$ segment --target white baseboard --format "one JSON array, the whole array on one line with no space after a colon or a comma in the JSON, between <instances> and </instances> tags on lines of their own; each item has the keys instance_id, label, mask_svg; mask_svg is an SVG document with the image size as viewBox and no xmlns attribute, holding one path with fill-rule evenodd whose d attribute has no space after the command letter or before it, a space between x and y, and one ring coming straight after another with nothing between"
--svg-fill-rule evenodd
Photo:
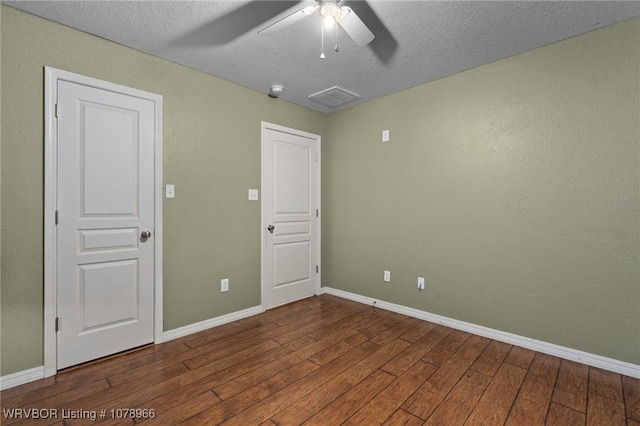
<instances>
[{"instance_id":1,"label":"white baseboard","mask_svg":"<svg viewBox=\"0 0 640 426\"><path fill-rule=\"evenodd\" d=\"M44 366L40 366L27 370L22 371L8 375L0 377L0 391L41 379L45 378L45 371Z\"/></svg>"},{"instance_id":2,"label":"white baseboard","mask_svg":"<svg viewBox=\"0 0 640 426\"><path fill-rule=\"evenodd\" d=\"M395 304L328 287L322 287L321 292L368 305L373 305L374 301L376 307L435 323L514 345L573 361L636 378L640 378L640 365L633 364L549 343L466 322Z\"/></svg>"},{"instance_id":3,"label":"white baseboard","mask_svg":"<svg viewBox=\"0 0 640 426\"><path fill-rule=\"evenodd\" d=\"M328 287L321 287L319 294L328 294L372 306L374 301L376 307L446 326L547 354L636 378L640 378L640 365L633 364L533 339L485 327L415 309ZM178 328L163 333L163 341L168 341L265 312L261 305L247 309ZM41 379L45 378L45 372L44 365L27 370L0 377L0 391Z\"/></svg>"},{"instance_id":4,"label":"white baseboard","mask_svg":"<svg viewBox=\"0 0 640 426\"><path fill-rule=\"evenodd\" d=\"M264 312L262 305L214 318L172 330L163 333L163 340L164 342L188 335L211 328L255 315ZM45 370L44 366L34 368L0 377L0 391L41 379L45 378Z\"/></svg>"},{"instance_id":5,"label":"white baseboard","mask_svg":"<svg viewBox=\"0 0 640 426\"><path fill-rule=\"evenodd\" d=\"M265 312L263 306L257 306L210 319L175 329L167 331L163 333L163 342L183 337L198 332L225 324Z\"/></svg>"}]
</instances>

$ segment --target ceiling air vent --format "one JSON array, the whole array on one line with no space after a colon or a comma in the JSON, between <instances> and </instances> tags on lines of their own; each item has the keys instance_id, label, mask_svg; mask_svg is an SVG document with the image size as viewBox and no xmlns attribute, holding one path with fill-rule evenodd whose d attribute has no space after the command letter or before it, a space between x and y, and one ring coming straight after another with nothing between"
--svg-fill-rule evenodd
<instances>
[{"instance_id":1,"label":"ceiling air vent","mask_svg":"<svg viewBox=\"0 0 640 426\"><path fill-rule=\"evenodd\" d=\"M307 98L309 99L331 109L335 109L343 106L351 102L361 99L359 95L355 94L337 86L332 87L311 95Z\"/></svg>"}]
</instances>

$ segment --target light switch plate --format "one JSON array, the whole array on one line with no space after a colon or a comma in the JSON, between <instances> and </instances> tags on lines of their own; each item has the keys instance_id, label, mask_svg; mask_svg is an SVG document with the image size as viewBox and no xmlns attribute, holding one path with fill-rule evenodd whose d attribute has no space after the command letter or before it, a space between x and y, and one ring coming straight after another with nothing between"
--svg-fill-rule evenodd
<instances>
[{"instance_id":1,"label":"light switch plate","mask_svg":"<svg viewBox=\"0 0 640 426\"><path fill-rule=\"evenodd\" d=\"M172 184L167 184L166 187L166 198L175 198L175 186Z\"/></svg>"},{"instance_id":2,"label":"light switch plate","mask_svg":"<svg viewBox=\"0 0 640 426\"><path fill-rule=\"evenodd\" d=\"M257 201L259 198L259 193L258 189L249 189L248 192L248 199L253 201Z\"/></svg>"},{"instance_id":3,"label":"light switch plate","mask_svg":"<svg viewBox=\"0 0 640 426\"><path fill-rule=\"evenodd\" d=\"M383 130L382 133L382 142L388 142L390 138L390 135L389 130Z\"/></svg>"},{"instance_id":4,"label":"light switch plate","mask_svg":"<svg viewBox=\"0 0 640 426\"><path fill-rule=\"evenodd\" d=\"M390 282L391 280L391 275L390 271L385 270L383 276L383 280L386 282Z\"/></svg>"}]
</instances>

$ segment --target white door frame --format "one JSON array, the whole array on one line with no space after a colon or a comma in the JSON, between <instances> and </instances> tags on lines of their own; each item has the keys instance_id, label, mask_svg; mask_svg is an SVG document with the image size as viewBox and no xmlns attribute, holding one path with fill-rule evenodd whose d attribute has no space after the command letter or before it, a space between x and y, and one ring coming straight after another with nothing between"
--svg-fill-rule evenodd
<instances>
[{"instance_id":1,"label":"white door frame","mask_svg":"<svg viewBox=\"0 0 640 426\"><path fill-rule=\"evenodd\" d=\"M261 123L261 227L261 305L262 311L266 311L266 300L265 296L266 290L266 235L267 230L266 217L266 174L264 145L265 143L265 130L273 130L298 136L314 140L317 144L316 186L316 207L318 210L318 214L316 226L316 264L319 268L316 277L316 285L315 294L319 295L321 291L321 219L322 215L321 202L321 136L303 131L263 121Z\"/></svg>"},{"instance_id":2,"label":"white door frame","mask_svg":"<svg viewBox=\"0 0 640 426\"><path fill-rule=\"evenodd\" d=\"M163 333L162 238L162 124L162 96L155 94L45 66L45 94L44 117L45 125L44 146L45 154L44 175L45 179L44 210L44 377L55 375L57 371L57 343L55 327L55 321L57 314L57 237L55 221L55 213L57 209L57 144L58 146L56 110L58 81L61 80L149 100L154 103L155 136L154 146L154 207L155 211L154 222L154 237L155 241L154 258L154 343L161 343Z\"/></svg>"}]
</instances>

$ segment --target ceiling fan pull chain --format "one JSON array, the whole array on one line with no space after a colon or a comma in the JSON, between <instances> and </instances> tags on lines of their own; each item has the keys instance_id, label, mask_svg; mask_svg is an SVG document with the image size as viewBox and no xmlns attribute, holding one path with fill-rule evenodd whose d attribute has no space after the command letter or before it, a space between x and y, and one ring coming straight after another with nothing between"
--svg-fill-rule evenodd
<instances>
[{"instance_id":1,"label":"ceiling fan pull chain","mask_svg":"<svg viewBox=\"0 0 640 426\"><path fill-rule=\"evenodd\" d=\"M335 45L334 50L336 53L339 52L338 41L338 25L336 24L334 24L335 30Z\"/></svg>"},{"instance_id":2,"label":"ceiling fan pull chain","mask_svg":"<svg viewBox=\"0 0 640 426\"><path fill-rule=\"evenodd\" d=\"M321 43L322 51L320 57L323 61L325 59L324 48L324 26L322 16L320 21L321 23Z\"/></svg>"}]
</instances>

